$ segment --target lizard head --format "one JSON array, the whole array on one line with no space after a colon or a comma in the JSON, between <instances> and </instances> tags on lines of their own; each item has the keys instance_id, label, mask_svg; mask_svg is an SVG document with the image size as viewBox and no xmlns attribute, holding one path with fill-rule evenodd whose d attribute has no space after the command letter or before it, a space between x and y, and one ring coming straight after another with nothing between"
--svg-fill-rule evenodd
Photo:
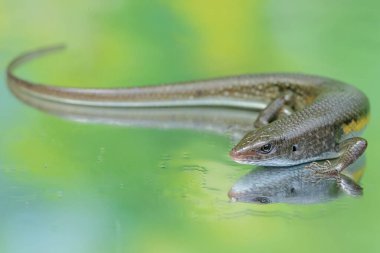
<instances>
[{"instance_id":1,"label":"lizard head","mask_svg":"<svg viewBox=\"0 0 380 253\"><path fill-rule=\"evenodd\" d=\"M252 164L264 166L276 166L285 165L289 160L284 152L286 143L282 140L281 135L272 129L272 128L268 126L248 132L236 146L231 150L230 155L233 160L239 163L246 164Z\"/></svg>"}]
</instances>

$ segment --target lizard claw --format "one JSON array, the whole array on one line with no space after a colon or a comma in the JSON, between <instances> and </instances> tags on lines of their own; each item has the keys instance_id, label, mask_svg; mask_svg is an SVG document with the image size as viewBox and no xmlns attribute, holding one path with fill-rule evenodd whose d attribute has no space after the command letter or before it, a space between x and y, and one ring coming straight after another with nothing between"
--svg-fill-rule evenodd
<instances>
[{"instance_id":1,"label":"lizard claw","mask_svg":"<svg viewBox=\"0 0 380 253\"><path fill-rule=\"evenodd\" d=\"M338 169L337 170L337 166L335 163L331 163L330 160L326 160L323 164L321 163L314 162L309 165L305 166L305 169L309 169L312 170L315 175L323 176L334 177L339 176L340 173Z\"/></svg>"}]
</instances>

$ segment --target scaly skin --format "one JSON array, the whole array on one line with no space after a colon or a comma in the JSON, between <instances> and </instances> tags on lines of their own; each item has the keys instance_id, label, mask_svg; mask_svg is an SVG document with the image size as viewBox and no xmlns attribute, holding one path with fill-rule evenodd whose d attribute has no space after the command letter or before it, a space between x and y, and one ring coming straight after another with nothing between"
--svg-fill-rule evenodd
<instances>
[{"instance_id":1,"label":"scaly skin","mask_svg":"<svg viewBox=\"0 0 380 253\"><path fill-rule=\"evenodd\" d=\"M142 87L103 89L89 89L58 87L41 84L37 84L21 79L13 74L13 70L19 65L34 58L62 49L64 46L55 46L34 51L22 55L11 62L7 70L7 78L10 89L16 94L20 93L37 98L61 103L101 107L161 107L184 106L217 106L246 108L263 110L255 123L256 129L248 133L232 150L230 154L233 160L241 163L256 164L264 166L287 166L325 159L333 159L331 163L325 163L329 166L312 165L311 168L329 174L341 171L356 160L366 149L367 143L364 139L357 137L368 121L369 105L368 99L362 92L347 84L331 79L323 77L298 74L274 74L246 75L199 81Z\"/></svg>"}]
</instances>

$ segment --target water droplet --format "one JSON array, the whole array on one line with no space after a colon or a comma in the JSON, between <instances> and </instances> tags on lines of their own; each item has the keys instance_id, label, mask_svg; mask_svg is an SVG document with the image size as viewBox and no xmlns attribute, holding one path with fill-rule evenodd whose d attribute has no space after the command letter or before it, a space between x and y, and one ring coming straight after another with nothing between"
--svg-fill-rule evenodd
<instances>
[{"instance_id":1,"label":"water droplet","mask_svg":"<svg viewBox=\"0 0 380 253\"><path fill-rule=\"evenodd\" d=\"M56 193L56 194L58 198L62 198L64 196L64 192L62 190L58 190Z\"/></svg>"},{"instance_id":2,"label":"water droplet","mask_svg":"<svg viewBox=\"0 0 380 253\"><path fill-rule=\"evenodd\" d=\"M190 158L189 153L186 152L182 154L182 158L185 159L189 159Z\"/></svg>"},{"instance_id":3,"label":"water droplet","mask_svg":"<svg viewBox=\"0 0 380 253\"><path fill-rule=\"evenodd\" d=\"M197 165L186 165L188 166L184 166L183 165L182 170L187 171L199 171L197 172L207 173L208 170L205 167Z\"/></svg>"}]
</instances>

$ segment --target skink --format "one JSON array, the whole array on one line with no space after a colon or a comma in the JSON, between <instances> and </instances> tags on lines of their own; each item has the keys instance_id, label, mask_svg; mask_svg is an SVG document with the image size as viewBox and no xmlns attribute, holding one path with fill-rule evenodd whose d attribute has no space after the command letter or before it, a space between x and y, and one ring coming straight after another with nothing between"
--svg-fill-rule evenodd
<instances>
[{"instance_id":1,"label":"skink","mask_svg":"<svg viewBox=\"0 0 380 253\"><path fill-rule=\"evenodd\" d=\"M265 166L288 166L321 160L327 160L325 164L314 163L309 167L324 173L339 173L356 160L363 154L367 146L367 141L359 136L368 122L369 108L369 102L366 96L359 90L354 87L339 81L324 77L299 74L269 74L245 75L189 82L142 87L104 89L67 87L59 87L34 83L20 78L13 74L13 70L22 63L41 56L65 48L62 46L54 46L36 50L23 54L12 61L7 68L7 78L10 89L15 93L19 93L41 99L62 103L100 107L162 107L195 106L212 106L235 107L262 110L254 123L254 126L230 152L231 158L237 162Z\"/></svg>"}]
</instances>

